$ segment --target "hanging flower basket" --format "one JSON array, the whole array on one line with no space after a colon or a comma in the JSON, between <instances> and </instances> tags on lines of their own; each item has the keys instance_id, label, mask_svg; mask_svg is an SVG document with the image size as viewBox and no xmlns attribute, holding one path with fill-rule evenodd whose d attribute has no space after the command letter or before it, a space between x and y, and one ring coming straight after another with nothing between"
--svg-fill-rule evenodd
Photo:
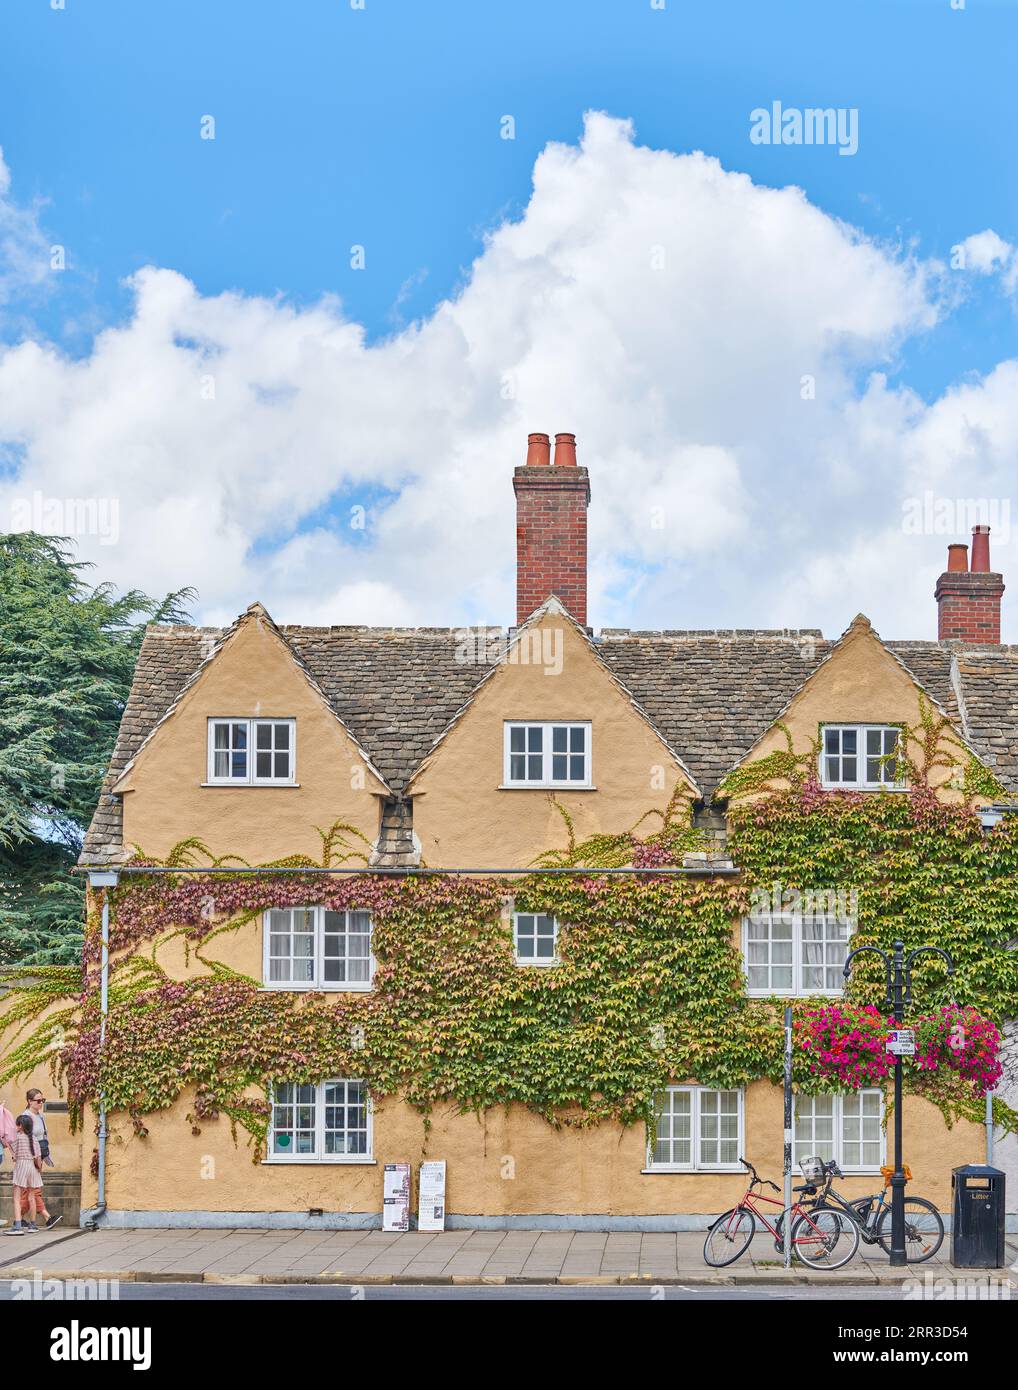
<instances>
[{"instance_id":1,"label":"hanging flower basket","mask_svg":"<svg viewBox=\"0 0 1018 1390\"><path fill-rule=\"evenodd\" d=\"M794 1025L796 1040L811 1080L828 1083L835 1090L856 1090L884 1083L892 1073L895 1058L887 1050L888 1035L897 1025L874 1007L845 1004L809 1009ZM938 1072L946 1085L960 1080L970 1085L977 1096L984 1096L998 1084L1003 1070L999 1057L1000 1035L994 1023L973 1007L949 1004L909 1022L917 1040L915 1056L903 1058L905 1066L919 1071L928 1083Z\"/></svg>"},{"instance_id":2,"label":"hanging flower basket","mask_svg":"<svg viewBox=\"0 0 1018 1390\"><path fill-rule=\"evenodd\" d=\"M795 1041L805 1057L810 1076L819 1080L827 1080L837 1090L857 1090L884 1083L890 1073L893 1061L886 1049L889 1026L880 1011L873 1007L844 1004L827 1006L811 1010L794 1023Z\"/></svg>"},{"instance_id":3,"label":"hanging flower basket","mask_svg":"<svg viewBox=\"0 0 1018 1390\"><path fill-rule=\"evenodd\" d=\"M974 1008L948 1004L937 1010L921 1017L915 1021L916 1045L915 1065L923 1072L952 1071L971 1084L978 1095L983 1096L995 1088L1001 1077L1003 1069L999 1056L1000 1034L993 1022L982 1015Z\"/></svg>"}]
</instances>

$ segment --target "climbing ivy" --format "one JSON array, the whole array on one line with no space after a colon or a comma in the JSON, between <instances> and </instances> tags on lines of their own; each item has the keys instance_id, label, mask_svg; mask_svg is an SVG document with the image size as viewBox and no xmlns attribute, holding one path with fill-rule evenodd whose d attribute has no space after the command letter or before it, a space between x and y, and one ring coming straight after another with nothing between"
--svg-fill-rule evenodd
<instances>
[{"instance_id":1,"label":"climbing ivy","mask_svg":"<svg viewBox=\"0 0 1018 1390\"><path fill-rule=\"evenodd\" d=\"M161 865L139 854L133 865L175 871L125 876L110 897L112 964L107 1038L99 1050L99 899L90 904L82 976L47 976L19 1001L15 1044L5 1057L0 1082L47 1059L67 1092L74 1121L102 1093L109 1110L129 1113L143 1136L148 1116L193 1093L188 1119L194 1131L220 1114L249 1133L255 1158L262 1152L268 1121L267 1096L273 1081L311 1082L333 1074L363 1077L374 1096L398 1095L427 1116L441 1103L469 1112L520 1103L556 1126L647 1122L661 1086L679 1079L725 1088L781 1077L783 999L749 999L744 990L738 924L762 893L852 892L856 945L938 945L949 951L957 968L951 980L936 957L918 962L912 992L916 1017L957 999L999 1024L1018 1015L1018 828L1007 819L985 834L970 801L946 805L928 784L944 744L936 718L926 709L910 738L909 791L860 794L821 791L815 778L816 749L784 751L728 781L736 795L728 847L740 876L600 873L615 864L668 868L705 842L692 825L688 804L676 798L644 840L632 830L579 842L564 810L567 843L512 879L429 876L343 876L285 872L365 859L367 838L346 824L323 829L321 864L298 856L275 863L273 875L244 874L236 857L215 858L199 840L183 841ZM214 954L220 937L250 929L265 908L305 905L371 910L377 971L368 994L270 993ZM509 918L512 909L554 914L560 923L560 965L552 970L515 966ZM947 1118L982 1118L973 1090L948 1068L907 1073L906 1087L938 1104ZM849 996L857 1003L882 1004L883 978L868 955L853 970ZM196 974L176 980L164 964L168 942L182 939ZM795 1084L804 1091L831 1089L799 1056ZM997 1121L1018 1130L1018 1116L998 1099ZM189 871L211 861L227 872L209 877ZM759 794L779 770L785 785ZM799 1016L819 1002L813 997L795 1004ZM574 874L542 874L550 866L577 868Z\"/></svg>"}]
</instances>

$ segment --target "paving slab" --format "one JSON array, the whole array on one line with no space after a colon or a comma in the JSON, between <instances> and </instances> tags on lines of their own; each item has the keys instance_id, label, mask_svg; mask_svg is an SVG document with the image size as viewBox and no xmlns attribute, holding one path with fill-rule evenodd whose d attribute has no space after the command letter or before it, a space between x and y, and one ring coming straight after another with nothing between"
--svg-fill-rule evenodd
<instances>
[{"instance_id":1,"label":"paving slab","mask_svg":"<svg viewBox=\"0 0 1018 1390\"><path fill-rule=\"evenodd\" d=\"M1018 1272L958 1269L942 1258L892 1271L886 1256L871 1248L838 1271L812 1271L798 1264L786 1272L770 1238L754 1241L752 1251L733 1265L719 1271L703 1263L703 1233L573 1232L528 1230L436 1232L213 1230L160 1232L148 1229L83 1231L10 1240L10 1255L0 1240L0 1277L105 1278L160 1282L356 1282L481 1283L661 1283L769 1285L894 1286L911 1279L1010 1280L1018 1295ZM1008 1239L1008 1258L1018 1257L1018 1241Z\"/></svg>"}]
</instances>

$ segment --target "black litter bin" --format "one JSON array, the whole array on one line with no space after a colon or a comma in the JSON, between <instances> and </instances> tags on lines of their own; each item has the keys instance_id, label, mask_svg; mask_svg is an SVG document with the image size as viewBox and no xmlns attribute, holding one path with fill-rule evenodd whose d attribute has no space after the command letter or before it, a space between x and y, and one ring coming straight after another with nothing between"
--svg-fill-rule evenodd
<instances>
[{"instance_id":1,"label":"black litter bin","mask_svg":"<svg viewBox=\"0 0 1018 1390\"><path fill-rule=\"evenodd\" d=\"M984 1165L971 1164L953 1169L952 1175L953 1203L952 1238L952 1262L955 1266L973 1268L1004 1268L1005 1200L1005 1174L996 1168Z\"/></svg>"}]
</instances>

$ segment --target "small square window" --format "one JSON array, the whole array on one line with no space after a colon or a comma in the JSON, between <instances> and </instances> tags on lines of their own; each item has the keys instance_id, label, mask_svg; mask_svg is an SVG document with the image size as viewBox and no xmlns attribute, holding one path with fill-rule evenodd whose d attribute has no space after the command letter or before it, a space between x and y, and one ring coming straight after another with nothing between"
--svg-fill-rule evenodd
<instances>
[{"instance_id":1,"label":"small square window","mask_svg":"<svg viewBox=\"0 0 1018 1390\"><path fill-rule=\"evenodd\" d=\"M557 919L547 914L513 913L513 931L516 963L523 965L550 965L558 963L557 949L558 931Z\"/></svg>"}]
</instances>

